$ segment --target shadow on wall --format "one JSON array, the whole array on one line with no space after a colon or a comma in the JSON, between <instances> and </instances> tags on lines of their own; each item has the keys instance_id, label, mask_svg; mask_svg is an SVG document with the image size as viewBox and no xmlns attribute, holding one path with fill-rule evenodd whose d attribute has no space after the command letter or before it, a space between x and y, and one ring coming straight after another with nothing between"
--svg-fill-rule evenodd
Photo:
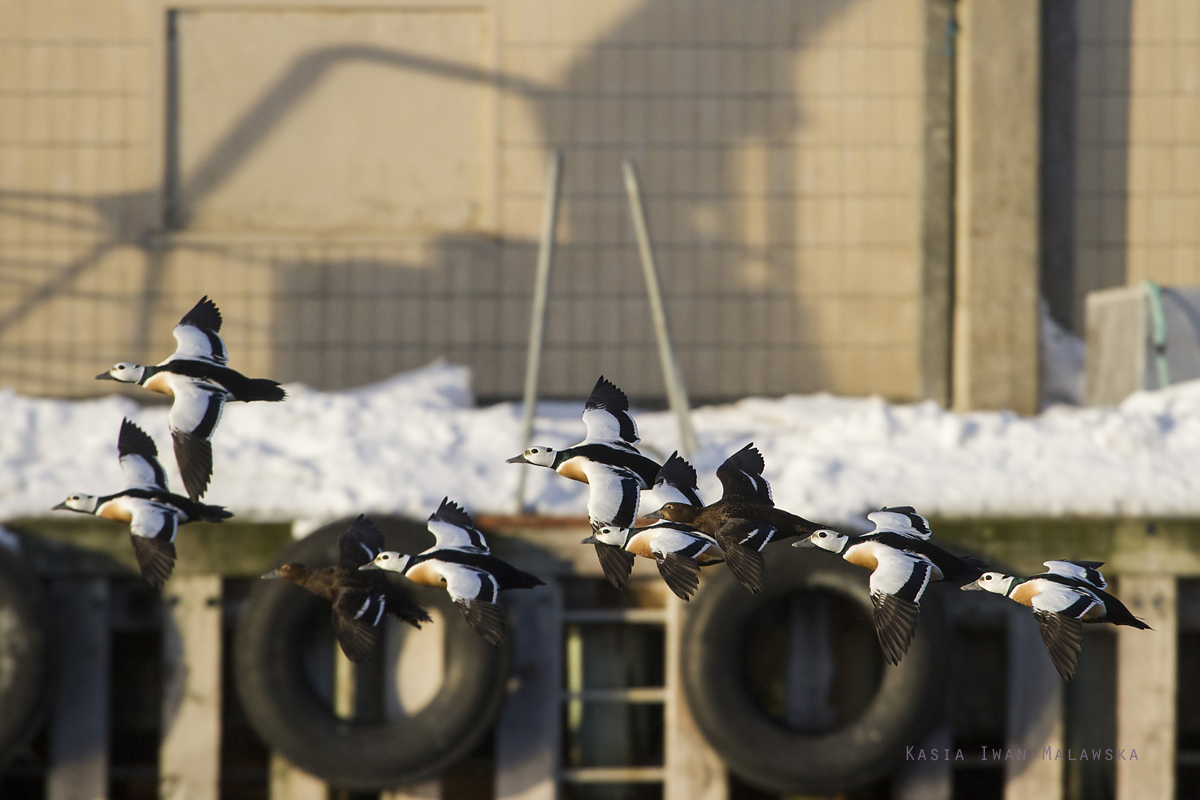
<instances>
[{"instance_id":1,"label":"shadow on wall","mask_svg":"<svg viewBox=\"0 0 1200 800\"><path fill-rule=\"evenodd\" d=\"M196 244L186 241L191 209L247 165L331 71L346 63L365 63L499 88L502 97L519 97L536 120L539 140L513 141L502 124L500 151L565 149L567 166L558 264L549 319L545 391L551 395L578 395L604 370L627 373L626 389L634 396L655 397L663 392L620 179L620 157L638 158L680 360L694 398L815 390L825 385L813 325L798 292L796 131L806 123L797 85L796 54L819 37L831 18L859 0L840 3L736 4L646 0L608 28L552 83L375 47L337 46L305 52L186 174L180 174L178 138L188 119L169 101L168 165L162 190L90 197L22 192L0 193L0 213L43 218L67 207L88 208L98 222L85 232L94 242L89 251L43 275L0 315L0 337L57 298L75 292L80 279L119 247L138 248L146 266L137 296L98 297L106 313L137 318L120 358L153 359L171 342L167 334L179 312L169 294L192 281L208 287L208 277L181 278L201 250L225 259L224 275L243 269L266 273L253 285L271 293L265 361L272 376L331 389L375 380L443 354L474 367L480 394L512 397L520 392L536 242L515 237L498 241L474 232L445 233L413 250L339 243L335 236L311 246L265 248L235 243ZM519 196L501 177L500 206ZM500 44L516 53L525 44Z\"/></svg>"}]
</instances>

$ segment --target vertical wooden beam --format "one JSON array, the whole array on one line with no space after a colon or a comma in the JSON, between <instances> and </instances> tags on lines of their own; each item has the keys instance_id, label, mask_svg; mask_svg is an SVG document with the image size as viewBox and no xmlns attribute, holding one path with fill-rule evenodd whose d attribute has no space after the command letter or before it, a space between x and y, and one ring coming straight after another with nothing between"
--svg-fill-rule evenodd
<instances>
[{"instance_id":1,"label":"vertical wooden beam","mask_svg":"<svg viewBox=\"0 0 1200 800\"><path fill-rule=\"evenodd\" d=\"M951 368L954 273L954 100L957 39L954 0L926 0L924 34L924 87L921 222L921 242L920 395L947 407L951 404Z\"/></svg>"},{"instance_id":2,"label":"vertical wooden beam","mask_svg":"<svg viewBox=\"0 0 1200 800\"><path fill-rule=\"evenodd\" d=\"M301 770L276 753L272 753L270 764L269 800L328 800L328 791L326 784L320 779Z\"/></svg>"},{"instance_id":3,"label":"vertical wooden beam","mask_svg":"<svg viewBox=\"0 0 1200 800\"><path fill-rule=\"evenodd\" d=\"M681 664L682 634L686 611L685 603L672 594L667 599L666 646L666 743L664 800L726 800L728 796L728 781L725 764L711 747L696 725L688 706L681 680Z\"/></svg>"},{"instance_id":4,"label":"vertical wooden beam","mask_svg":"<svg viewBox=\"0 0 1200 800\"><path fill-rule=\"evenodd\" d=\"M962 410L1008 408L1027 415L1038 410L1039 172L1039 54L1040 0L963 0L957 66L955 285L953 377L954 408Z\"/></svg>"},{"instance_id":5,"label":"vertical wooden beam","mask_svg":"<svg viewBox=\"0 0 1200 800\"><path fill-rule=\"evenodd\" d=\"M499 800L555 800L558 796L558 777L561 736L562 606L561 589L552 581L549 586L528 592L513 592L509 599L510 638L513 658L510 692L498 719L495 736L496 772L495 797Z\"/></svg>"},{"instance_id":6,"label":"vertical wooden beam","mask_svg":"<svg viewBox=\"0 0 1200 800\"><path fill-rule=\"evenodd\" d=\"M51 604L55 614L58 649L61 654L49 726L49 766L46 789L46 800L103 800L108 797L111 646L109 585L106 579L55 581L50 590Z\"/></svg>"},{"instance_id":7,"label":"vertical wooden beam","mask_svg":"<svg viewBox=\"0 0 1200 800\"><path fill-rule=\"evenodd\" d=\"M1117 628L1117 748L1125 758L1116 758L1117 800L1168 800L1175 797L1177 653L1177 585L1174 576L1162 574L1127 574L1120 577L1119 594L1134 615L1141 618L1155 630L1145 631L1124 627Z\"/></svg>"},{"instance_id":8,"label":"vertical wooden beam","mask_svg":"<svg viewBox=\"0 0 1200 800\"><path fill-rule=\"evenodd\" d=\"M430 702L442 686L444 674L445 627L437 609L428 609L433 621L417 629L405 624L390 622L384 632L384 709L387 719L393 719L416 713ZM424 782L381 791L380 800L442 800L444 787L439 777Z\"/></svg>"},{"instance_id":9,"label":"vertical wooden beam","mask_svg":"<svg viewBox=\"0 0 1200 800\"><path fill-rule=\"evenodd\" d=\"M1036 622L1025 607L1010 603L1007 607L1007 724L1006 751L1014 750L1014 759L1005 761L1005 800L1060 800L1063 795L1065 762L1052 757L1064 747L1064 724L1063 683L1047 654ZM1051 750L1051 758L1042 759L1042 751L1048 746ZM1025 751L1026 759L1020 761L1015 751Z\"/></svg>"},{"instance_id":10,"label":"vertical wooden beam","mask_svg":"<svg viewBox=\"0 0 1200 800\"><path fill-rule=\"evenodd\" d=\"M164 590L165 610L163 641L163 741L160 748L160 797L164 800L216 800L219 796L221 713L222 581L218 575L183 575L174 577Z\"/></svg>"}]
</instances>

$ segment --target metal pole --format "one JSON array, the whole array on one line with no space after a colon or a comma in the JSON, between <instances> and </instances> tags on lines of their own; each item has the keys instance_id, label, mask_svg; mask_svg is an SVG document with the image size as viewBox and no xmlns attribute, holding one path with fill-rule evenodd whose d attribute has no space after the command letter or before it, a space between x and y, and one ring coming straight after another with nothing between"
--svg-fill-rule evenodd
<instances>
[{"instance_id":1,"label":"metal pole","mask_svg":"<svg viewBox=\"0 0 1200 800\"><path fill-rule=\"evenodd\" d=\"M523 415L521 439L522 451L531 444L543 342L548 290L551 271L560 192L563 158L562 151L556 149L548 160L547 191L543 214L536 270L523 399ZM516 499L516 512L522 514L525 510L525 488L528 469L519 469Z\"/></svg>"},{"instance_id":2,"label":"metal pole","mask_svg":"<svg viewBox=\"0 0 1200 800\"><path fill-rule=\"evenodd\" d=\"M680 451L686 459L698 449L694 431L690 419L688 398L670 340L665 310L652 250L635 167L631 159L624 159L623 166L625 187L629 198L631 213L646 283L651 312L657 339L660 358L669 404L677 422Z\"/></svg>"}]
</instances>

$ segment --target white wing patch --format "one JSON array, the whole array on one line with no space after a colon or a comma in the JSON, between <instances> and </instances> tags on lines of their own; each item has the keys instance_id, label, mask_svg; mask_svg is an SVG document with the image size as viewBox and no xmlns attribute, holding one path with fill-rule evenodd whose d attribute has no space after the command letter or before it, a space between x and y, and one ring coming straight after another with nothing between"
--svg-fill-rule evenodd
<instances>
[{"instance_id":1,"label":"white wing patch","mask_svg":"<svg viewBox=\"0 0 1200 800\"><path fill-rule=\"evenodd\" d=\"M915 603L919 602L932 576L933 566L930 561L920 556L884 547L878 547L873 550L879 564L872 573L869 583L871 592L898 596Z\"/></svg>"},{"instance_id":2,"label":"white wing patch","mask_svg":"<svg viewBox=\"0 0 1200 800\"><path fill-rule=\"evenodd\" d=\"M914 525L914 521L908 514L887 510L882 510L868 513L866 518L875 524L875 529L870 533L881 532L889 532L912 538L928 540L931 535L928 523L924 517L915 514L911 516L918 518L920 527Z\"/></svg>"},{"instance_id":3,"label":"white wing patch","mask_svg":"<svg viewBox=\"0 0 1200 800\"><path fill-rule=\"evenodd\" d=\"M447 590L452 600L459 602L467 602L477 600L494 603L498 595L499 589L496 579L486 571L463 565L448 563L441 565L441 573L446 581Z\"/></svg>"},{"instance_id":4,"label":"white wing patch","mask_svg":"<svg viewBox=\"0 0 1200 800\"><path fill-rule=\"evenodd\" d=\"M472 531L456 525L440 520L432 520L427 523L427 528L435 537L436 543L433 549L454 549L480 553L489 553L490 550L482 533L478 531Z\"/></svg>"},{"instance_id":5,"label":"white wing patch","mask_svg":"<svg viewBox=\"0 0 1200 800\"><path fill-rule=\"evenodd\" d=\"M1107 589L1107 582L1098 569L1086 567L1064 561L1047 561L1043 564L1051 574L1081 580L1100 589Z\"/></svg>"},{"instance_id":6,"label":"white wing patch","mask_svg":"<svg viewBox=\"0 0 1200 800\"><path fill-rule=\"evenodd\" d=\"M599 443L614 444L628 449L629 445L636 444L639 440L636 424L627 412L620 411L615 413L599 408L584 410L582 417L586 430L585 443ZM623 426L627 435L632 431L631 437L621 435Z\"/></svg>"},{"instance_id":7,"label":"white wing patch","mask_svg":"<svg viewBox=\"0 0 1200 800\"><path fill-rule=\"evenodd\" d=\"M176 509L168 505L148 500L128 498L127 502L131 512L131 534L145 538L160 539L173 542L178 528L178 517Z\"/></svg>"},{"instance_id":8,"label":"white wing patch","mask_svg":"<svg viewBox=\"0 0 1200 800\"><path fill-rule=\"evenodd\" d=\"M1042 580L1037 582L1041 591L1032 598L1031 603L1033 609L1058 614L1066 612L1082 600L1089 601L1086 605L1081 604L1079 610L1070 616L1080 619L1094 606L1100 605L1100 601L1083 590L1064 586L1050 581Z\"/></svg>"},{"instance_id":9,"label":"white wing patch","mask_svg":"<svg viewBox=\"0 0 1200 800\"><path fill-rule=\"evenodd\" d=\"M199 360L223 366L227 363L228 357L222 340L217 332L203 330L192 325L180 324L173 329L173 335L177 342L176 352L161 364L176 360Z\"/></svg>"},{"instance_id":10,"label":"white wing patch","mask_svg":"<svg viewBox=\"0 0 1200 800\"><path fill-rule=\"evenodd\" d=\"M631 527L637 518L640 499L640 479L630 470L581 459L581 468L588 479L589 486L588 511L590 520L600 525L614 525L624 528Z\"/></svg>"},{"instance_id":11,"label":"white wing patch","mask_svg":"<svg viewBox=\"0 0 1200 800\"><path fill-rule=\"evenodd\" d=\"M128 488L155 489L166 490L165 476L161 466L156 459L151 459L145 456L134 454L128 454L118 459Z\"/></svg>"},{"instance_id":12,"label":"white wing patch","mask_svg":"<svg viewBox=\"0 0 1200 800\"><path fill-rule=\"evenodd\" d=\"M664 555L670 553L679 552L699 542L705 546L697 552L697 556L709 547L717 547L716 541L710 537L698 532L690 533L668 529L654 535L649 544L651 551L657 554Z\"/></svg>"},{"instance_id":13,"label":"white wing patch","mask_svg":"<svg viewBox=\"0 0 1200 800\"><path fill-rule=\"evenodd\" d=\"M182 376L172 376L169 381L175 396L168 418L171 430L199 435L208 440L223 414L226 392L218 386ZM208 430L198 431L209 412L210 404L215 398L218 405L216 419L203 426Z\"/></svg>"}]
</instances>

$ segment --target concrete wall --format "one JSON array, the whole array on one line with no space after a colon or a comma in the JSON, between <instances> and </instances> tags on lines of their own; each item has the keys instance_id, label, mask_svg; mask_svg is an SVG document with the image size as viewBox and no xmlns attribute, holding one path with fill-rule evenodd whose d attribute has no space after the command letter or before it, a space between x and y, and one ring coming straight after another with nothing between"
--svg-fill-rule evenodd
<instances>
[{"instance_id":1,"label":"concrete wall","mask_svg":"<svg viewBox=\"0 0 1200 800\"><path fill-rule=\"evenodd\" d=\"M578 395L604 371L636 397L660 397L663 390L619 176L621 157L637 157L684 378L696 399L819 390L916 398L919 392L924 1L880 0L720 2L716 0L506 0L355 3L259 0L176 4L147 0L3 0L0 14L0 382L26 392L72 395L97 391L90 377L116 359L158 361L170 351L173 321L204 292L219 300L234 364L249 372L331 388L367 383L441 355L473 366L480 395L511 396L519 393L546 155L555 146L566 150L565 198L551 305L544 388L551 395Z\"/></svg>"}]
</instances>

